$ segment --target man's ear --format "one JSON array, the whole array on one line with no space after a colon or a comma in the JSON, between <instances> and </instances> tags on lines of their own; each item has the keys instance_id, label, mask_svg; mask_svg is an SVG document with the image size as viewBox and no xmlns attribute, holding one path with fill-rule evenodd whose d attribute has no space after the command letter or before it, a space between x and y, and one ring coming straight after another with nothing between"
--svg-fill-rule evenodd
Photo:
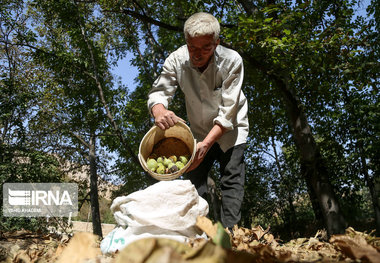
<instances>
[{"instance_id":1,"label":"man's ear","mask_svg":"<svg viewBox=\"0 0 380 263\"><path fill-rule=\"evenodd\" d=\"M218 38L215 44L216 44L216 46L220 44L220 39Z\"/></svg>"}]
</instances>

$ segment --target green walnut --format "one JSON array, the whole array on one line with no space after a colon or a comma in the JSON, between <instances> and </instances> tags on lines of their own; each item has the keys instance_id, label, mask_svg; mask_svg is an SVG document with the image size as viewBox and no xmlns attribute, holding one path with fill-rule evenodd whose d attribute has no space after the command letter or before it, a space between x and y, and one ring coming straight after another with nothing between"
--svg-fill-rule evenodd
<instances>
[{"instance_id":1,"label":"green walnut","mask_svg":"<svg viewBox=\"0 0 380 263\"><path fill-rule=\"evenodd\" d=\"M173 163L172 160L165 157L163 162L164 166L168 167L170 163Z\"/></svg>"},{"instance_id":2,"label":"green walnut","mask_svg":"<svg viewBox=\"0 0 380 263\"><path fill-rule=\"evenodd\" d=\"M157 158L157 162L159 163L163 163L164 160L163 157L162 158L161 156Z\"/></svg>"},{"instance_id":3,"label":"green walnut","mask_svg":"<svg viewBox=\"0 0 380 263\"><path fill-rule=\"evenodd\" d=\"M185 156L180 156L179 159L184 165L186 165L188 161L188 158Z\"/></svg>"},{"instance_id":4,"label":"green walnut","mask_svg":"<svg viewBox=\"0 0 380 263\"><path fill-rule=\"evenodd\" d=\"M182 162L178 161L174 164L178 167L179 171L180 170L184 167L184 164Z\"/></svg>"},{"instance_id":5,"label":"green walnut","mask_svg":"<svg viewBox=\"0 0 380 263\"><path fill-rule=\"evenodd\" d=\"M158 165L157 161L154 159L148 159L147 164L149 170L154 172L156 169Z\"/></svg>"},{"instance_id":6,"label":"green walnut","mask_svg":"<svg viewBox=\"0 0 380 263\"><path fill-rule=\"evenodd\" d=\"M156 170L156 173L160 174L164 174L165 172L165 166L161 164L160 166L159 164Z\"/></svg>"}]
</instances>

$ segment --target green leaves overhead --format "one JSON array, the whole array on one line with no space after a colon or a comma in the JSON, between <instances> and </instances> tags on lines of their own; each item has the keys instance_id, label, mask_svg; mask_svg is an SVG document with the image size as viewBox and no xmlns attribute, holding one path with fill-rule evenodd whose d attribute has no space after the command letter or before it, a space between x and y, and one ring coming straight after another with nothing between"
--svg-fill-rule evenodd
<instances>
[{"instance_id":1,"label":"green leaves overhead","mask_svg":"<svg viewBox=\"0 0 380 263\"><path fill-rule=\"evenodd\" d=\"M1 17L0 140L12 149L30 148L27 152L54 151L85 163L88 151L86 147L91 133L97 134L97 155L99 163L104 163L99 170L103 175L109 174L125 183L121 188L122 194L136 190L151 183L135 160L140 140L153 123L146 106L147 94L158 74L166 57L177 48L185 43L182 30L186 18L198 11L212 12L219 20L222 26L221 43L240 52L244 60L245 80L243 89L249 102L250 131L246 158L247 162L246 195L242 221L247 224L260 220L272 225L289 224L297 219L311 219L314 211L311 207L308 193L310 189L302 175L301 150L309 149L306 144L297 147L294 120L290 118L286 99L295 99L294 109L302 113L307 124L298 135L310 133L326 164L334 187L346 212L352 204L364 213L363 205L358 197L379 173L379 102L378 95L379 73L379 1L370 1L368 16L357 16L361 1L313 1L309 2L269 1L180 1L176 0L152 1L114 1L110 0L88 1L63 0L7 1L0 2ZM134 56L129 63L138 69L139 74L133 87L127 87L115 79L111 69L127 54ZM181 117L186 118L183 94L178 90L169 108ZM278 85L280 81L286 89L288 98ZM277 208L277 218L272 213L273 207ZM126 70L123 77L131 78Z\"/></svg>"}]
</instances>

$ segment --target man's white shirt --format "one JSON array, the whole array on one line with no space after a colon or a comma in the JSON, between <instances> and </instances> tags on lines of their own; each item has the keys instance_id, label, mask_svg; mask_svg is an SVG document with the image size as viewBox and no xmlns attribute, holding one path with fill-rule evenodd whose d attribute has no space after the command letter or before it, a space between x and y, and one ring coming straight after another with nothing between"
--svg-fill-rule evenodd
<instances>
[{"instance_id":1,"label":"man's white shirt","mask_svg":"<svg viewBox=\"0 0 380 263\"><path fill-rule=\"evenodd\" d=\"M248 104L245 96L242 91L242 85L244 73L243 61L240 55L234 50L218 45L213 55L207 68L202 72L192 65L186 44L169 55L165 61L160 75L153 84L152 88L148 96L148 109L150 110L155 105L161 103L168 109L171 100L177 88L179 86L185 95L187 115L193 135L197 141L202 141L216 123L227 129L221 138L217 141L224 152L232 147L246 142L249 130L248 115Z\"/></svg>"}]
</instances>

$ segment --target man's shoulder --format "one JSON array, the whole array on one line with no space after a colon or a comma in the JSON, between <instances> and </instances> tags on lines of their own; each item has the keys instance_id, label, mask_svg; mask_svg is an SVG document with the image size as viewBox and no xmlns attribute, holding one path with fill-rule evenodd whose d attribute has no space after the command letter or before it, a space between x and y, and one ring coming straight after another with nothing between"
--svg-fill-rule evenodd
<instances>
[{"instance_id":1,"label":"man's shoulder","mask_svg":"<svg viewBox=\"0 0 380 263\"><path fill-rule=\"evenodd\" d=\"M232 61L241 60L241 58L240 54L236 51L230 48L224 47L226 46L218 45L216 49L216 54L217 56L226 60Z\"/></svg>"},{"instance_id":2,"label":"man's shoulder","mask_svg":"<svg viewBox=\"0 0 380 263\"><path fill-rule=\"evenodd\" d=\"M170 66L175 68L180 67L187 64L189 59L189 56L188 51L186 45L183 45L174 51L170 53L166 59L165 60L165 64L166 66Z\"/></svg>"},{"instance_id":3,"label":"man's shoulder","mask_svg":"<svg viewBox=\"0 0 380 263\"><path fill-rule=\"evenodd\" d=\"M183 45L174 51L170 53L169 57L171 57L177 59L188 59L188 50L186 45Z\"/></svg>"}]
</instances>

